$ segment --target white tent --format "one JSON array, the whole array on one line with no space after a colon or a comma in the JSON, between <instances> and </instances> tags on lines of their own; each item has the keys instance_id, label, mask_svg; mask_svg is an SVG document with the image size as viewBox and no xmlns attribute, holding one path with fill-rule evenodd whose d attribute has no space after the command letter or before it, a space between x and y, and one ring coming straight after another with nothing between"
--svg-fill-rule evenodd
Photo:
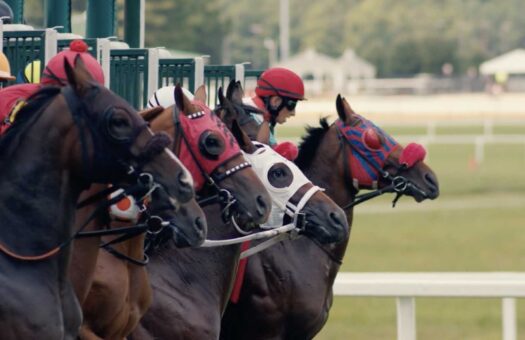
<instances>
[{"instance_id":1,"label":"white tent","mask_svg":"<svg viewBox=\"0 0 525 340\"><path fill-rule=\"evenodd\" d=\"M492 75L497 73L518 74L525 74L525 49L516 49L509 52L484 62L480 66L480 73L486 75Z\"/></svg>"}]
</instances>

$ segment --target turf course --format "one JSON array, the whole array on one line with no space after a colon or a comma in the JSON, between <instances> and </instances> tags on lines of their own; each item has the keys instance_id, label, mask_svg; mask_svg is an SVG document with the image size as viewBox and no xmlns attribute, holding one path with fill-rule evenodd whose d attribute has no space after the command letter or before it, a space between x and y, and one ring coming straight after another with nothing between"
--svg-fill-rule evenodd
<instances>
[{"instance_id":1,"label":"turf course","mask_svg":"<svg viewBox=\"0 0 525 340\"><path fill-rule=\"evenodd\" d=\"M390 198L377 199L356 208L350 243L342 270L350 272L475 271L523 271L525 267L525 170L525 145L486 144L484 163L476 164L474 160L474 145L432 145L428 146L429 164L435 171L440 182L441 196L437 200L417 204L408 198L402 198L395 209L391 209ZM416 302L418 339L501 339L501 303L499 299L449 299L417 298ZM317 339L325 340L342 339L396 339L395 299L385 298L360 298L336 297L327 325ZM482 126L456 129L452 128L438 129L437 134L482 134ZM300 127L292 127L285 129L278 127L278 140L297 139L304 130ZM525 339L525 301L518 299L518 334L520 339ZM420 130L386 127L393 136L424 134L424 129ZM498 127L494 133L523 133L523 129L519 127Z\"/></svg>"}]
</instances>

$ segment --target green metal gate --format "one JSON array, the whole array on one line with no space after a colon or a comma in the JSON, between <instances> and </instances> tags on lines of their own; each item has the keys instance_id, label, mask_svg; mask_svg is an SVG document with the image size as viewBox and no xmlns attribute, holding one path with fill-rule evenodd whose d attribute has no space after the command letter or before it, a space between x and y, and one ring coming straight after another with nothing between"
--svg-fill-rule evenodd
<instances>
[{"instance_id":1,"label":"green metal gate","mask_svg":"<svg viewBox=\"0 0 525 340\"><path fill-rule=\"evenodd\" d=\"M112 49L110 52L110 89L128 101L133 106L137 109L143 108L148 99L148 49Z\"/></svg>"},{"instance_id":2,"label":"green metal gate","mask_svg":"<svg viewBox=\"0 0 525 340\"><path fill-rule=\"evenodd\" d=\"M195 59L191 59L159 59L158 86L159 88L164 86L180 84L183 87L188 89L193 93L195 90L195 81L196 63Z\"/></svg>"},{"instance_id":3,"label":"green metal gate","mask_svg":"<svg viewBox=\"0 0 525 340\"><path fill-rule=\"evenodd\" d=\"M209 107L213 108L218 105L218 91L221 86L224 94L226 90L230 81L236 79L236 65L205 65L204 70L204 83L206 87L208 94L207 103Z\"/></svg>"},{"instance_id":4,"label":"green metal gate","mask_svg":"<svg viewBox=\"0 0 525 340\"><path fill-rule=\"evenodd\" d=\"M36 30L34 31L9 31L3 32L3 51L10 63L11 73L16 76L18 72L24 69L27 64L35 60L45 61L46 51L46 30ZM12 80L10 84L15 83ZM43 67L41 67L41 71L43 71Z\"/></svg>"}]
</instances>

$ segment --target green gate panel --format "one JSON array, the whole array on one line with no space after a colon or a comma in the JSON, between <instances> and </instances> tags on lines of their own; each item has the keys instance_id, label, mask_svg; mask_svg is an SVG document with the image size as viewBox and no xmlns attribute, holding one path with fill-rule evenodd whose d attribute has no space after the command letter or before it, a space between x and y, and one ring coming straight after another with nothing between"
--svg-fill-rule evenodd
<instances>
[{"instance_id":1,"label":"green gate panel","mask_svg":"<svg viewBox=\"0 0 525 340\"><path fill-rule=\"evenodd\" d=\"M175 85L179 84L194 93L195 89L195 60L190 58L186 59L178 59L175 58L171 59L159 59L159 67L158 86L159 88L170 85Z\"/></svg>"},{"instance_id":2,"label":"green gate panel","mask_svg":"<svg viewBox=\"0 0 525 340\"><path fill-rule=\"evenodd\" d=\"M215 108L218 104L218 91L221 86L224 94L227 88L230 81L235 79L235 65L205 65L204 70L204 83L206 87L208 94L207 103L210 108Z\"/></svg>"},{"instance_id":3,"label":"green gate panel","mask_svg":"<svg viewBox=\"0 0 525 340\"><path fill-rule=\"evenodd\" d=\"M115 49L110 51L110 89L128 101L134 107L139 110L143 108L147 102L148 72L148 49L123 49L119 50Z\"/></svg>"},{"instance_id":4,"label":"green gate panel","mask_svg":"<svg viewBox=\"0 0 525 340\"><path fill-rule=\"evenodd\" d=\"M38 59L43 63L45 59L45 30L36 30L32 31L8 31L3 33L3 52L9 60L12 74L16 76L20 71L24 69L27 64ZM11 84L15 82L13 81L8 83ZM43 71L43 67L41 67L41 71Z\"/></svg>"}]
</instances>

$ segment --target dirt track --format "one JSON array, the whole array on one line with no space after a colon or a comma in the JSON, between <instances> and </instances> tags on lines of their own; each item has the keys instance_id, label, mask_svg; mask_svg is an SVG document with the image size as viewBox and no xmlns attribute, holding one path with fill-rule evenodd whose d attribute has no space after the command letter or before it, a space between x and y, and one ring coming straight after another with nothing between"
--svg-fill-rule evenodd
<instances>
[{"instance_id":1,"label":"dirt track","mask_svg":"<svg viewBox=\"0 0 525 340\"><path fill-rule=\"evenodd\" d=\"M485 94L471 94L419 96L346 96L348 101L355 111L378 123L383 122L417 121L440 120L478 120L487 118L498 119L525 119L525 93L517 94L504 94L496 96ZM335 95L333 99L321 98L313 98L299 104L297 108L297 115L289 121L290 125L316 124L320 116L336 117L335 104Z\"/></svg>"}]
</instances>

